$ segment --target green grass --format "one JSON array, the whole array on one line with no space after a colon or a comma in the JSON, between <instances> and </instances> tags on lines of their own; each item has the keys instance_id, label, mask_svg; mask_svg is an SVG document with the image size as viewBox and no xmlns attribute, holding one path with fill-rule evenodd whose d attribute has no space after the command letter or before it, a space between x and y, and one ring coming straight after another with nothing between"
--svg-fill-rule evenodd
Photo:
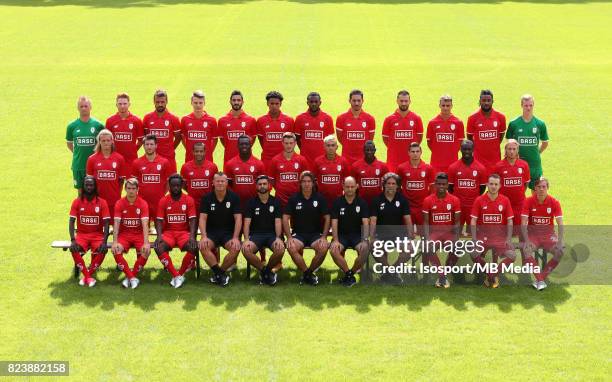
<instances>
[{"instance_id":1,"label":"green grass","mask_svg":"<svg viewBox=\"0 0 612 382\"><path fill-rule=\"evenodd\" d=\"M116 273L103 269L96 289L80 289L70 277L70 256L47 248L51 240L65 238L68 208L74 195L69 170L70 156L64 145L65 125L76 116L76 98L81 93L93 97L94 115L103 120L114 111L114 94L126 90L132 95L133 111L140 115L152 110L152 92L160 86L170 91L170 109L181 116L189 112L189 92L200 87L207 93L207 111L217 117L227 112L229 91L239 87L246 95L246 110L255 116L266 112L264 94L275 88L285 94L284 111L294 116L305 109L305 95L313 89L323 94L323 108L335 116L348 108L347 93L356 86L365 92L365 108L380 122L393 110L396 90L407 87L412 95L412 108L427 121L437 113L437 97L446 92L455 96L454 112L464 120L475 109L480 88L493 88L497 108L512 118L520 113L519 96L528 91L536 96L536 115L547 121L551 142L543 158L545 174L552 179L551 193L562 200L566 224L610 224L610 127L608 113L612 83L612 32L608 21L612 6L606 2L437 3L401 1L357 3L294 1L211 1L203 6L192 1L0 1L0 90L0 141L3 152L0 240L0 300L2 336L0 359L39 359L70 360L74 380L149 380L178 379L227 380L450 379L463 378L601 380L610 378L611 287L556 285L538 294L523 286L492 291L473 286L459 286L442 291L427 287L357 286L349 291L332 284L313 288L298 288L294 274L272 290L240 281L224 290L190 279L182 291L172 290L154 257L141 288L133 292L119 289ZM378 126L379 156L385 157ZM334 266L328 261L327 283Z\"/></svg>"}]
</instances>

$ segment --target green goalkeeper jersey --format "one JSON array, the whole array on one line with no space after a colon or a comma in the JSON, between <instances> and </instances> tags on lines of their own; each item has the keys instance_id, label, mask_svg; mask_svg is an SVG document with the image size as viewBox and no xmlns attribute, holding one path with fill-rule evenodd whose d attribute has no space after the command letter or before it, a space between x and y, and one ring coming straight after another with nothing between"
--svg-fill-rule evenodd
<instances>
[{"instance_id":1,"label":"green goalkeeper jersey","mask_svg":"<svg viewBox=\"0 0 612 382\"><path fill-rule=\"evenodd\" d=\"M73 142L73 156L71 170L85 170L88 157L92 154L95 146L97 134L105 127L97 120L91 117L87 123L82 121L78 118L67 126L66 137L66 141Z\"/></svg>"},{"instance_id":2,"label":"green goalkeeper jersey","mask_svg":"<svg viewBox=\"0 0 612 382\"><path fill-rule=\"evenodd\" d=\"M549 137L548 137L546 125L543 121L535 117L532 117L531 121L528 123L520 116L510 122L506 134L506 138L518 140L519 146L519 152L520 158L524 160L529 164L530 168L541 168L541 158L539 150L540 141L548 141Z\"/></svg>"}]
</instances>

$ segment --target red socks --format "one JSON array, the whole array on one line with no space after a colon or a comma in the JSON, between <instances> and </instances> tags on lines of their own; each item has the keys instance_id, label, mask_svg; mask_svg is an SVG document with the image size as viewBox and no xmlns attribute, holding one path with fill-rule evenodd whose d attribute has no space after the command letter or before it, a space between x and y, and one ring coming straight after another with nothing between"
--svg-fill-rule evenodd
<instances>
[{"instance_id":1,"label":"red socks","mask_svg":"<svg viewBox=\"0 0 612 382\"><path fill-rule=\"evenodd\" d=\"M501 273L501 272L503 265L507 265L506 266L510 265L514 263L514 259L513 259L506 257L500 262L497 273L495 274L498 275Z\"/></svg>"},{"instance_id":2,"label":"red socks","mask_svg":"<svg viewBox=\"0 0 612 382\"><path fill-rule=\"evenodd\" d=\"M545 280L548 275L554 270L559 263L558 261L553 258L553 259L550 260L544 268L543 272L542 273L542 280Z\"/></svg>"},{"instance_id":3,"label":"red socks","mask_svg":"<svg viewBox=\"0 0 612 382\"><path fill-rule=\"evenodd\" d=\"M456 265L459 259L457 256L452 253L449 253L449 254L446 261L446 266L452 266Z\"/></svg>"},{"instance_id":4,"label":"red socks","mask_svg":"<svg viewBox=\"0 0 612 382\"><path fill-rule=\"evenodd\" d=\"M181 275L183 275L195 267L195 257L192 253L188 252L184 255L182 262L182 264L179 271L177 272Z\"/></svg>"},{"instance_id":5,"label":"red socks","mask_svg":"<svg viewBox=\"0 0 612 382\"><path fill-rule=\"evenodd\" d=\"M128 264L123 255L124 254L117 254L113 256L115 260L120 269L124 272L127 278L130 279L134 277L134 275L131 270Z\"/></svg>"},{"instance_id":6,"label":"red socks","mask_svg":"<svg viewBox=\"0 0 612 382\"><path fill-rule=\"evenodd\" d=\"M436 253L432 255L427 255L429 264L437 267L441 265L439 258ZM444 276L444 272L439 272L440 277L441 276Z\"/></svg>"},{"instance_id":7,"label":"red socks","mask_svg":"<svg viewBox=\"0 0 612 382\"><path fill-rule=\"evenodd\" d=\"M175 277L179 276L179 274L175 268L169 255L167 251L161 254L163 255L158 256L161 262L164 266L170 273L173 277Z\"/></svg>"},{"instance_id":8,"label":"red socks","mask_svg":"<svg viewBox=\"0 0 612 382\"><path fill-rule=\"evenodd\" d=\"M91 277L89 272L86 266L80 253L71 253L76 266L80 269L85 279Z\"/></svg>"},{"instance_id":9,"label":"red socks","mask_svg":"<svg viewBox=\"0 0 612 382\"><path fill-rule=\"evenodd\" d=\"M133 275L136 276L144 267L148 259L149 258L143 257L145 256L138 255L132 271Z\"/></svg>"},{"instance_id":10,"label":"red socks","mask_svg":"<svg viewBox=\"0 0 612 382\"><path fill-rule=\"evenodd\" d=\"M98 270L105 258L105 254L94 253L96 254L92 254L92 260L89 269L88 269L90 274L92 275Z\"/></svg>"}]
</instances>

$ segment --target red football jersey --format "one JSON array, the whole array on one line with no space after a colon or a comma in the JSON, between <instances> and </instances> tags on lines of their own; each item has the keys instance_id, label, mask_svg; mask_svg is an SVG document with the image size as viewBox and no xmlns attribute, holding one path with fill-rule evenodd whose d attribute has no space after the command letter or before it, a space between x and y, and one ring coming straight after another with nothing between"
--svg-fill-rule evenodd
<instances>
[{"instance_id":1,"label":"red football jersey","mask_svg":"<svg viewBox=\"0 0 612 382\"><path fill-rule=\"evenodd\" d=\"M285 132L294 132L294 120L288 115L281 113L277 118L273 118L268 114L263 115L257 119L257 135L259 138L262 148L262 161L266 162L270 160L278 154L282 153L283 149L282 141L282 137Z\"/></svg>"},{"instance_id":2,"label":"red football jersey","mask_svg":"<svg viewBox=\"0 0 612 382\"><path fill-rule=\"evenodd\" d=\"M473 205L471 213L471 217L477 219L477 224L484 234L490 234L494 236L487 238L489 239L498 240L505 236L505 229L499 229L499 227L508 225L508 220L514 218L512 207L508 198L500 193L495 200L492 200L488 192L476 198ZM491 230L487 228L491 226Z\"/></svg>"},{"instance_id":3,"label":"red football jersey","mask_svg":"<svg viewBox=\"0 0 612 382\"><path fill-rule=\"evenodd\" d=\"M199 166L194 160L192 160L183 164L180 173L184 180L186 185L188 195L193 198L196 207L196 211L199 211L199 207L202 196L213 190L213 177L218 171L216 164L208 160L204 160Z\"/></svg>"},{"instance_id":4,"label":"red football jersey","mask_svg":"<svg viewBox=\"0 0 612 382\"><path fill-rule=\"evenodd\" d=\"M411 210L414 209L421 208L424 199L430 194L431 186L434 183L435 179L434 169L428 164L422 161L421 161L417 167L413 167L409 160L399 165L397 169L397 173L400 177L402 182L402 191L409 201Z\"/></svg>"},{"instance_id":5,"label":"red football jersey","mask_svg":"<svg viewBox=\"0 0 612 382\"><path fill-rule=\"evenodd\" d=\"M387 165L391 171L395 171L398 165L409 160L409 145L414 142L421 143L423 135L423 126L421 117L411 111L403 118L397 109L393 114L389 115L384 121L383 126L382 135L387 141Z\"/></svg>"},{"instance_id":6,"label":"red football jersey","mask_svg":"<svg viewBox=\"0 0 612 382\"><path fill-rule=\"evenodd\" d=\"M205 160L213 161L213 154L216 142L214 136L217 129L217 123L215 118L205 112L201 118L195 118L194 112L181 118L181 128L182 142L185 148L185 164L193 159L193 145L197 142L201 142L205 144L206 150Z\"/></svg>"},{"instance_id":7,"label":"red football jersey","mask_svg":"<svg viewBox=\"0 0 612 382\"><path fill-rule=\"evenodd\" d=\"M505 159L498 162L495 167L493 172L498 174L500 177L501 187L499 192L509 198L512 205L517 206L522 205L525 198L525 184L529 183L530 179L530 172L528 162L518 158L513 166ZM517 215L520 211L516 211Z\"/></svg>"},{"instance_id":8,"label":"red football jersey","mask_svg":"<svg viewBox=\"0 0 612 382\"><path fill-rule=\"evenodd\" d=\"M364 199L369 206L373 198L379 195L382 191L382 177L389 171L385 163L377 159L369 164L363 159L361 159L351 165L351 170L359 186L358 192L360 197Z\"/></svg>"},{"instance_id":9,"label":"red football jersey","mask_svg":"<svg viewBox=\"0 0 612 382\"><path fill-rule=\"evenodd\" d=\"M308 159L312 168L318 157L325 154L323 139L326 136L334 134L333 120L331 116L323 111L319 111L317 115L313 116L307 111L296 117L294 126L295 134L300 137L300 153Z\"/></svg>"},{"instance_id":10,"label":"red football jersey","mask_svg":"<svg viewBox=\"0 0 612 382\"><path fill-rule=\"evenodd\" d=\"M558 200L549 195L548 195L541 204L535 195L527 198L526 199L523 205L522 216L528 217L528 224L531 226L538 226L529 229L529 233L544 234L549 235L554 233L554 222L556 218L562 217L562 211L561 206Z\"/></svg>"},{"instance_id":11,"label":"red football jersey","mask_svg":"<svg viewBox=\"0 0 612 382\"><path fill-rule=\"evenodd\" d=\"M446 121L439 115L438 115L428 123L427 130L427 142L431 152L431 166L438 171L446 171L449 166L458 159L458 154L461 142L465 137L464 132L464 126L462 121L452 114Z\"/></svg>"},{"instance_id":12,"label":"red football jersey","mask_svg":"<svg viewBox=\"0 0 612 382\"><path fill-rule=\"evenodd\" d=\"M139 195L152 206L156 208L158 202L166 193L168 178L171 174L168 160L158 155L150 162L145 155L133 162L132 167L133 176L137 178L139 182ZM149 211L151 214L157 211Z\"/></svg>"},{"instance_id":13,"label":"red football jersey","mask_svg":"<svg viewBox=\"0 0 612 382\"><path fill-rule=\"evenodd\" d=\"M351 174L351 167L346 159L338 154L333 160L327 159L326 155L320 155L315 161L313 172L317 178L318 191L325 197L328 203L328 207L331 208L333 201L337 198L343 195L343 189L342 185L345 178Z\"/></svg>"},{"instance_id":14,"label":"red football jersey","mask_svg":"<svg viewBox=\"0 0 612 382\"><path fill-rule=\"evenodd\" d=\"M461 204L459 198L458 198L448 192L445 197L441 199L435 194L431 194L424 199L421 212L428 213L429 217L429 225L453 225L455 222L455 214L461 212Z\"/></svg>"},{"instance_id":15,"label":"red football jersey","mask_svg":"<svg viewBox=\"0 0 612 382\"><path fill-rule=\"evenodd\" d=\"M110 213L107 202L103 199L99 197L95 197L89 202L84 196L82 200L79 196L72 203L70 213L70 217L75 218L77 223L77 233L103 233L104 223L104 219L110 219Z\"/></svg>"},{"instance_id":16,"label":"red football jersey","mask_svg":"<svg viewBox=\"0 0 612 382\"><path fill-rule=\"evenodd\" d=\"M373 116L362 110L358 117L354 117L350 109L346 112L339 115L336 119L336 128L340 143L342 144L342 156L347 159L349 163L353 163L362 158L364 145L367 140L373 140L375 133L375 120Z\"/></svg>"},{"instance_id":17,"label":"red football jersey","mask_svg":"<svg viewBox=\"0 0 612 382\"><path fill-rule=\"evenodd\" d=\"M248 201L249 200L257 195L256 185L255 181L258 176L266 173L264 163L252 155L247 161L243 161L238 154L224 165L224 171L231 182L230 189L239 196L242 206L245 206Z\"/></svg>"},{"instance_id":18,"label":"red football jersey","mask_svg":"<svg viewBox=\"0 0 612 382\"><path fill-rule=\"evenodd\" d=\"M488 118L483 112L479 109L469 117L467 123L467 134L472 136L474 143L474 158L480 162L490 171L501 158L500 143L500 139L503 138L506 127L506 119L504 115L492 109Z\"/></svg>"},{"instance_id":19,"label":"red football jersey","mask_svg":"<svg viewBox=\"0 0 612 382\"><path fill-rule=\"evenodd\" d=\"M169 160L172 172L176 171L174 140L174 133L181 133L181 125L178 117L167 110L160 116L154 111L144 116L143 124L145 135L152 134L157 137L157 153L161 156Z\"/></svg>"},{"instance_id":20,"label":"red football jersey","mask_svg":"<svg viewBox=\"0 0 612 382\"><path fill-rule=\"evenodd\" d=\"M287 160L282 153L277 155L272 159L268 174L274 181L274 186L276 190L275 196L277 197L283 206L286 205L290 196L299 191L299 175L304 171L309 169L309 165L306 158L296 153L292 155L291 159Z\"/></svg>"},{"instance_id":21,"label":"red football jersey","mask_svg":"<svg viewBox=\"0 0 612 382\"><path fill-rule=\"evenodd\" d=\"M180 200L174 200L169 193L159 201L157 215L157 219L161 219L164 221L163 228L164 231L185 231L189 232L189 219L196 217L195 205L193 199L189 196L185 194L181 194Z\"/></svg>"},{"instance_id":22,"label":"red football jersey","mask_svg":"<svg viewBox=\"0 0 612 382\"><path fill-rule=\"evenodd\" d=\"M118 113L106 119L105 127L113 133L115 148L118 153L122 155L128 168L128 170L132 163L137 157L137 149L138 141L144 137L143 123L138 117L130 113L127 118L123 119Z\"/></svg>"},{"instance_id":23,"label":"red football jersey","mask_svg":"<svg viewBox=\"0 0 612 382\"><path fill-rule=\"evenodd\" d=\"M240 113L239 117L234 117L230 111L229 113L219 119L217 126L217 130L214 136L215 138L219 138L224 146L224 164L234 157L239 154L237 144L238 138L242 135L250 136L252 144L256 135L256 120L252 117L244 112Z\"/></svg>"},{"instance_id":24,"label":"red football jersey","mask_svg":"<svg viewBox=\"0 0 612 382\"><path fill-rule=\"evenodd\" d=\"M117 201L114 206L114 215L115 219L121 219L119 231L119 236L130 235L143 235L142 222L143 218L149 218L148 204L145 200L138 196L132 205L128 200L126 196Z\"/></svg>"},{"instance_id":25,"label":"red football jersey","mask_svg":"<svg viewBox=\"0 0 612 382\"><path fill-rule=\"evenodd\" d=\"M129 176L128 169L122 156L116 152L112 152L108 158L105 158L103 154L100 152L92 155L88 158L86 166L86 173L95 177L98 193L100 197L106 200L109 206L114 206L117 201L121 198L121 180Z\"/></svg>"},{"instance_id":26,"label":"red football jersey","mask_svg":"<svg viewBox=\"0 0 612 382\"><path fill-rule=\"evenodd\" d=\"M461 158L449 166L448 170L449 184L454 185L453 194L458 197L464 207L471 207L474 201L480 194L480 187L487 184L488 176L488 171L479 161L475 160L468 166Z\"/></svg>"}]
</instances>

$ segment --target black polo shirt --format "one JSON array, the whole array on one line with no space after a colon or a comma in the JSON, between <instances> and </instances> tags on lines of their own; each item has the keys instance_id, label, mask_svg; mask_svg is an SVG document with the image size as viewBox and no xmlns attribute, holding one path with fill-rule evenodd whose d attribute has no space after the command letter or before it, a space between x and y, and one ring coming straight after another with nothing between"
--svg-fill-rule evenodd
<instances>
[{"instance_id":1,"label":"black polo shirt","mask_svg":"<svg viewBox=\"0 0 612 382\"><path fill-rule=\"evenodd\" d=\"M300 191L290 197L283 213L291 216L293 233L303 234L322 233L324 216L329 214L327 203L323 195L319 193L313 193L309 199L306 199Z\"/></svg>"},{"instance_id":2,"label":"black polo shirt","mask_svg":"<svg viewBox=\"0 0 612 382\"><path fill-rule=\"evenodd\" d=\"M216 196L214 191L204 195L201 200L200 207L200 213L207 214L207 220L206 227L207 231L220 231L233 232L235 223L234 214L241 214L239 197L235 193L228 189L223 200L219 201Z\"/></svg>"},{"instance_id":3,"label":"black polo shirt","mask_svg":"<svg viewBox=\"0 0 612 382\"><path fill-rule=\"evenodd\" d=\"M361 234L362 219L369 218L369 213L367 203L361 198L357 196L350 205L346 200L345 196L341 196L334 201L333 207L331 213L331 219L338 219L338 230L339 234Z\"/></svg>"},{"instance_id":4,"label":"black polo shirt","mask_svg":"<svg viewBox=\"0 0 612 382\"><path fill-rule=\"evenodd\" d=\"M267 203L262 203L259 197L257 196L249 200L245 211L244 212L244 218L251 218L250 230L250 234L257 233L275 234L275 218L281 218L281 208L279 200L273 196L269 196Z\"/></svg>"},{"instance_id":5,"label":"black polo shirt","mask_svg":"<svg viewBox=\"0 0 612 382\"><path fill-rule=\"evenodd\" d=\"M397 192L393 200L390 201L385 197L384 192L373 198L370 208L370 216L376 216L377 218L376 225L404 225L404 216L410 215L409 203L405 196L400 193L402 192Z\"/></svg>"}]
</instances>

